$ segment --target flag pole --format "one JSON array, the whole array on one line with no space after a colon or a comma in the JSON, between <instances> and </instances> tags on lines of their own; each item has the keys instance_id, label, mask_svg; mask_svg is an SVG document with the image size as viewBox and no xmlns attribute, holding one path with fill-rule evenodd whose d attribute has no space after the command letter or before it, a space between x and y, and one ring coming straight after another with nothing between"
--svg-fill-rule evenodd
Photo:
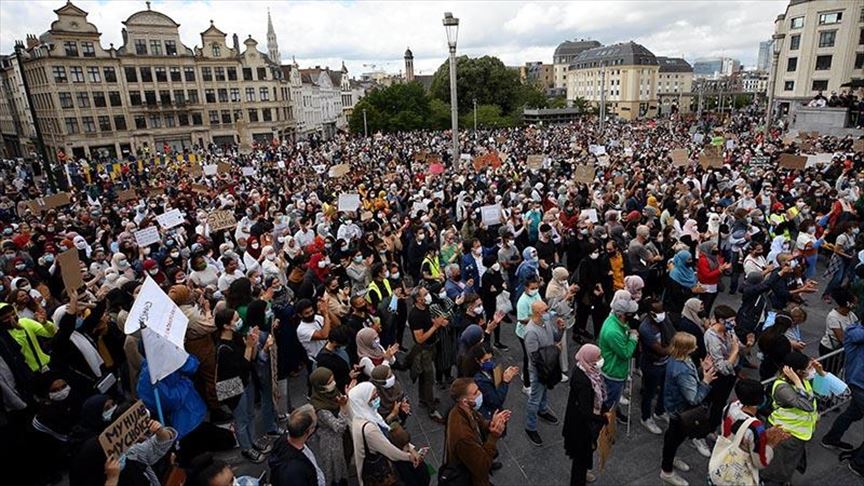
<instances>
[{"instance_id":1,"label":"flag pole","mask_svg":"<svg viewBox=\"0 0 864 486\"><path fill-rule=\"evenodd\" d=\"M154 395L157 412L158 417L161 424L165 425L165 422L161 404L160 396L158 390L158 386L159 380L154 385Z\"/></svg>"}]
</instances>

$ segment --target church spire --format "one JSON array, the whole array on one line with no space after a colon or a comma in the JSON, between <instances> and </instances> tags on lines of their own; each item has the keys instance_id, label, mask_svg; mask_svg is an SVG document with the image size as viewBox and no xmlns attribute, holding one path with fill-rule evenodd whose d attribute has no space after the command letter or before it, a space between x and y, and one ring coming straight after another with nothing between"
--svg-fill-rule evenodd
<instances>
[{"instance_id":1,"label":"church spire","mask_svg":"<svg viewBox=\"0 0 864 486\"><path fill-rule=\"evenodd\" d=\"M273 62L277 64L281 65L281 57L279 50L275 32L272 21L269 8L268 9L268 20L267 43L268 55Z\"/></svg>"}]
</instances>

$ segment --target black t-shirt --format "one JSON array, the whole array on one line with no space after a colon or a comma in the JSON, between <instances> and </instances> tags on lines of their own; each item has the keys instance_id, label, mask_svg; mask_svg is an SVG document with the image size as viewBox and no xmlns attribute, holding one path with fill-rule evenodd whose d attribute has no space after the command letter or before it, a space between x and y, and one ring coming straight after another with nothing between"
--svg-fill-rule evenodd
<instances>
[{"instance_id":1,"label":"black t-shirt","mask_svg":"<svg viewBox=\"0 0 864 486\"><path fill-rule=\"evenodd\" d=\"M409 326L412 332L419 330L425 333L433 327L431 313L428 307L425 309L421 309L414 307L409 313L408 318ZM437 337L434 335L423 344L432 344Z\"/></svg>"}]
</instances>

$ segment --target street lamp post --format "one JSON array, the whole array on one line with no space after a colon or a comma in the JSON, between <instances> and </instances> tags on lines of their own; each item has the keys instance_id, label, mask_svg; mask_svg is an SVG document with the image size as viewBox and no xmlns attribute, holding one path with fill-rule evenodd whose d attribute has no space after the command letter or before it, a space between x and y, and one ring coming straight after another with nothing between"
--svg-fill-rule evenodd
<instances>
[{"instance_id":1,"label":"street lamp post","mask_svg":"<svg viewBox=\"0 0 864 486\"><path fill-rule=\"evenodd\" d=\"M456 74L456 51L459 23L459 19L454 17L451 12L445 12L443 22L445 28L449 50L450 92L452 131L452 163L455 165L459 159L460 154L458 128L458 108Z\"/></svg>"},{"instance_id":2,"label":"street lamp post","mask_svg":"<svg viewBox=\"0 0 864 486\"><path fill-rule=\"evenodd\" d=\"M24 48L23 42L16 40L14 49L19 69L25 96L33 122L39 154L42 159L42 168L48 181L50 187L53 191L57 191L57 183L55 175L49 159L39 122L32 97L22 59Z\"/></svg>"},{"instance_id":3,"label":"street lamp post","mask_svg":"<svg viewBox=\"0 0 864 486\"><path fill-rule=\"evenodd\" d=\"M364 138L368 138L367 123L367 116L366 109L361 110L363 114L364 132Z\"/></svg>"},{"instance_id":4,"label":"street lamp post","mask_svg":"<svg viewBox=\"0 0 864 486\"><path fill-rule=\"evenodd\" d=\"M769 80L768 93L768 100L766 110L764 132L766 140L769 135L772 122L774 95L779 57L782 50L782 45L785 34L779 33L775 33L772 37L773 57L771 67L771 72Z\"/></svg>"}]
</instances>

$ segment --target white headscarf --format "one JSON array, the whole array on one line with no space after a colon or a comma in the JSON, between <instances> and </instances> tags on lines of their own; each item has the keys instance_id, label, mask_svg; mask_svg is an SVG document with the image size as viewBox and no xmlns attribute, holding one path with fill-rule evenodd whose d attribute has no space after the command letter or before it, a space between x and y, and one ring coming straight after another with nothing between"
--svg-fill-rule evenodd
<instances>
[{"instance_id":1,"label":"white headscarf","mask_svg":"<svg viewBox=\"0 0 864 486\"><path fill-rule=\"evenodd\" d=\"M351 404L351 408L354 418L358 418L375 423L384 430L389 430L390 427L377 411L369 403L375 387L371 382L364 382L357 385L348 392L348 396Z\"/></svg>"}]
</instances>

